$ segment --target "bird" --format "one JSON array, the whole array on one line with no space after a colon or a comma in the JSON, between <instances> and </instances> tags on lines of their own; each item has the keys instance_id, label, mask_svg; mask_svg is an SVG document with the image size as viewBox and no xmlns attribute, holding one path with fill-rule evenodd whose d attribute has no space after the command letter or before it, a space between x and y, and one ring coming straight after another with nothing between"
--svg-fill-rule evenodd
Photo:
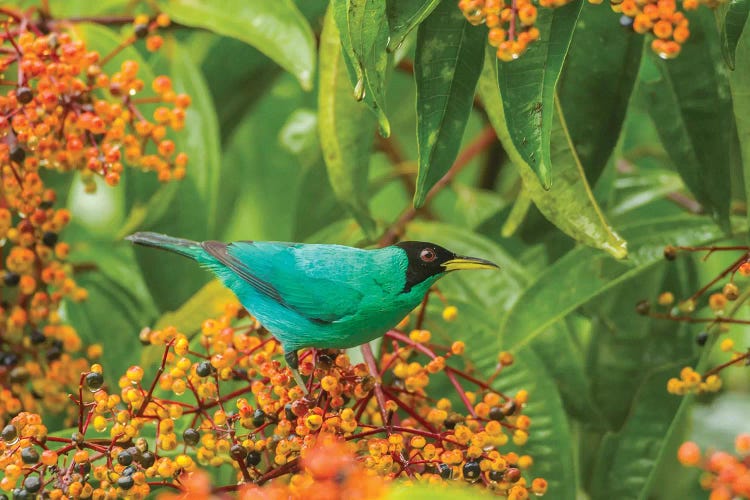
<instances>
[{"instance_id":1,"label":"bird","mask_svg":"<svg viewBox=\"0 0 750 500\"><path fill-rule=\"evenodd\" d=\"M457 270L484 269L500 269L497 265L481 258L460 256L434 243L417 241L405 241L381 248L365 249L333 244L311 244L287 242L239 241L228 243L217 241L193 241L152 232L137 232L125 238L136 244L165 250L190 258L209 270L236 295L243 307L259 321L282 345L285 359L297 384L307 393L307 389L300 376L298 350L305 348L342 349L358 346L381 336L398 323L419 304L432 285L448 273Z\"/></svg>"}]
</instances>

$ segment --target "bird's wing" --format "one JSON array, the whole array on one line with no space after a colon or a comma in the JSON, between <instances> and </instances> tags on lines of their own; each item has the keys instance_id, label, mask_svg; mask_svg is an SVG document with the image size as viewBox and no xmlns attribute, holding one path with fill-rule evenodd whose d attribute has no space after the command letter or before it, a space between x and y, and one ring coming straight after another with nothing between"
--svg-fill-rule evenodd
<instances>
[{"instance_id":1,"label":"bird's wing","mask_svg":"<svg viewBox=\"0 0 750 500\"><path fill-rule=\"evenodd\" d=\"M357 312L364 295L348 279L340 280L329 274L316 272L315 266L308 261L301 262L297 253L304 245L292 243L253 242L249 241L227 244L213 241L203 242L203 248L261 294L316 323L332 323Z\"/></svg>"}]
</instances>

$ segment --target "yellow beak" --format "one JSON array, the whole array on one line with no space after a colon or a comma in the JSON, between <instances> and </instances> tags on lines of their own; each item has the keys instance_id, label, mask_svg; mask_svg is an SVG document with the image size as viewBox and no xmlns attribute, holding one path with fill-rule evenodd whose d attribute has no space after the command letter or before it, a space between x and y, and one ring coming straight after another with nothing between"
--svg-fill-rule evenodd
<instances>
[{"instance_id":1,"label":"yellow beak","mask_svg":"<svg viewBox=\"0 0 750 500\"><path fill-rule=\"evenodd\" d=\"M499 266L489 261L482 259L471 257L457 257L447 261L442 264L446 271L482 269L499 269Z\"/></svg>"}]
</instances>

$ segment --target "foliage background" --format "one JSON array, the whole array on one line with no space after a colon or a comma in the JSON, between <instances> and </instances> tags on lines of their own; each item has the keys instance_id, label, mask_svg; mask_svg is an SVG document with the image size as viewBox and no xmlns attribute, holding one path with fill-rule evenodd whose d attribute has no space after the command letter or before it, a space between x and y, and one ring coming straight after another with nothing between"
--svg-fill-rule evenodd
<instances>
[{"instance_id":1,"label":"foliage background","mask_svg":"<svg viewBox=\"0 0 750 500\"><path fill-rule=\"evenodd\" d=\"M81 274L77 281L91 292L88 302L68 305L64 312L85 340L105 342L104 364L110 377L123 372L140 352L137 333L144 325L178 321L188 331L215 310L228 293L210 284L184 305L210 278L191 263L156 252L136 251L121 239L135 230L151 230L202 240L283 240L361 245L371 243L411 205L416 184L422 197L462 150L493 124L510 136L485 148L407 224L404 237L434 241L459 252L491 258L503 267L503 273L449 277L440 288L461 313L459 322L441 322L437 303L427 325L437 338L464 339L479 371L491 369L501 348L515 352L519 368L498 382L504 387L524 385L532 395L528 413L534 420L529 450L536 460L535 473L548 478L552 498L705 498L693 473L676 465L675 447L688 436L703 445L730 448L735 434L750 431L747 375L744 371L729 372L722 394L697 400L668 395L665 382L687 364L712 365L711 342L703 350L692 341L699 329L634 315L634 303L668 289L685 298L728 264L719 255L706 262L664 262L661 255L664 244L706 244L726 237L731 223L742 232L744 217L750 85L750 34L742 33L734 60L723 40L725 7L717 15L705 8L690 17L692 35L678 60L662 61L644 49L644 38L618 26L618 16L607 7L576 3L539 20L540 27L568 23L570 44L545 43L499 71L503 95L497 94L494 56L487 55L481 79L483 34L466 23L452 0L386 2L391 18L434 4L433 15L397 45L399 30L389 33L393 51L362 104L355 102L337 44L327 40L323 22L328 1L206 2L160 0L155 3L180 25L169 33L158 57L128 47L111 65L125 58L140 60L143 72L170 74L177 89L193 96L184 132L175 139L191 159L187 180L162 186L152 179L128 172L120 186L87 196L74 181L66 188L75 223L66 233L75 262L96 262L100 272ZM465 31L464 46L441 46L455 73L438 121L427 112L424 96L441 94L440 82L424 77L425 68L442 58L426 49L439 24ZM132 3L122 0L50 2L55 16L98 16L133 11ZM83 23L75 27L92 48L105 53L118 44L117 29ZM543 149L549 142L551 189L545 192L531 167L530 151ZM530 68L534 82L546 66L543 86L524 96L518 75ZM613 229L627 241L628 259L619 261L596 247L623 253ZM378 117L365 108L374 98L385 113ZM339 147L340 158L326 159L322 148ZM481 103L472 107L473 88L478 77ZM376 128L384 129L387 115L390 138L375 137ZM740 345L748 341L744 330L731 330ZM586 177L593 192L580 191ZM709 215L694 214L699 204ZM427 132L441 133L435 143Z\"/></svg>"}]
</instances>

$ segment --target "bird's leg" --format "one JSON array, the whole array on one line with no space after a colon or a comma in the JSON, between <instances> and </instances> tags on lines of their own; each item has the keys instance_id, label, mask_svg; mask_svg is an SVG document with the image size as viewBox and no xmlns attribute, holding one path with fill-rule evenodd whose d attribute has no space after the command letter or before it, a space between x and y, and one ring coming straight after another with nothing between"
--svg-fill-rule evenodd
<instances>
[{"instance_id":1,"label":"bird's leg","mask_svg":"<svg viewBox=\"0 0 750 500\"><path fill-rule=\"evenodd\" d=\"M284 357L291 370L296 383L304 392L306 397L310 395L307 387L303 380L299 371L299 359L298 354L296 350L295 350L285 352Z\"/></svg>"}]
</instances>

